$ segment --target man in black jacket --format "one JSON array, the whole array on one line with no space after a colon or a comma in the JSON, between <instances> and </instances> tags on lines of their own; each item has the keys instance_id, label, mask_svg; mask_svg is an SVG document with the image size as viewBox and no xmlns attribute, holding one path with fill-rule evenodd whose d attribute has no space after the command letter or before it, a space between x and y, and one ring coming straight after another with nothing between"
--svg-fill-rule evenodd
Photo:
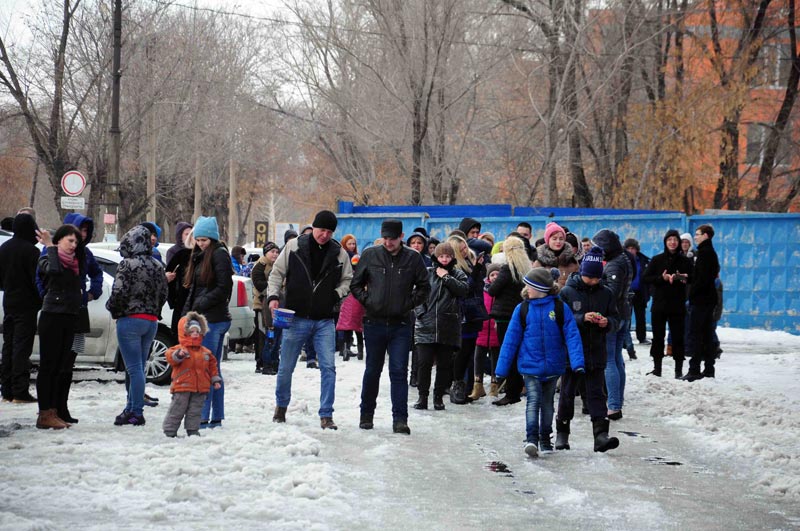
<instances>
[{"instance_id":1,"label":"man in black jacket","mask_svg":"<svg viewBox=\"0 0 800 531\"><path fill-rule=\"evenodd\" d=\"M0 286L4 291L3 307L4 311L3 326L2 370L1 377L3 402L30 403L37 401L29 392L31 362L30 361L36 330L37 314L42 304L35 282L36 268L40 253L35 245L38 227L32 215L24 213L16 215L13 224L14 236L0 247Z\"/></svg>"},{"instance_id":2,"label":"man in black jacket","mask_svg":"<svg viewBox=\"0 0 800 531\"><path fill-rule=\"evenodd\" d=\"M662 362L664 355L664 344L667 322L672 336L672 355L675 362L675 378L681 378L685 354L684 341L686 306L686 284L692 280L692 261L681 253L679 231L672 229L667 231L664 237L664 252L657 255L651 260L643 275L643 283L652 286L653 300L651 311L651 320L653 335L650 353L654 364L654 369L650 374L660 377L662 372Z\"/></svg>"},{"instance_id":3,"label":"man in black jacket","mask_svg":"<svg viewBox=\"0 0 800 531\"><path fill-rule=\"evenodd\" d=\"M372 429L380 378L387 351L389 355L389 368L393 421L393 432L411 434L407 423L408 413L408 383L407 379L408 359L412 338L411 310L427 300L431 290L426 269L420 254L403 245L402 221L390 219L383 222L381 228L382 245L368 248L362 254L353 276L350 287L354 296L366 309L364 321L364 336L366 351L366 364L362 387L360 429Z\"/></svg>"},{"instance_id":4,"label":"man in black jacket","mask_svg":"<svg viewBox=\"0 0 800 531\"><path fill-rule=\"evenodd\" d=\"M338 429L332 418L335 393L335 342L334 309L338 302L349 294L352 268L349 256L337 241L331 239L339 221L333 212L323 210L316 214L310 233L291 240L287 243L275 262L269 276L267 291L267 298L270 311L277 309L282 290L285 298L285 307L296 312L291 326L283 331L276 387L276 406L273 422L285 422L286 411L291 399L291 385L292 377L302 346L311 339L318 356L321 375L320 407L319 412L321 427L325 429Z\"/></svg>"},{"instance_id":5,"label":"man in black jacket","mask_svg":"<svg viewBox=\"0 0 800 531\"><path fill-rule=\"evenodd\" d=\"M712 243L715 231L711 225L703 224L696 229L694 237L697 249L695 254L694 277L689 289L689 302L691 306L689 328L689 339L692 355L689 366L689 371L683 379L690 382L705 377L715 377L715 370L716 348L714 344L714 310L718 300L715 281L720 270L719 260ZM706 367L701 374L700 370L701 361Z\"/></svg>"}]
</instances>

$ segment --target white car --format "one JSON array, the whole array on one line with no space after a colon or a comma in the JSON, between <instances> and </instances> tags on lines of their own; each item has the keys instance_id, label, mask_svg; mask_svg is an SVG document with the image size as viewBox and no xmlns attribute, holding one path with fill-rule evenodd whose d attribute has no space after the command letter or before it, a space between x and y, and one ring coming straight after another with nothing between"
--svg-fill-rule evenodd
<instances>
[{"instance_id":1,"label":"white car","mask_svg":"<svg viewBox=\"0 0 800 531\"><path fill-rule=\"evenodd\" d=\"M98 264L103 270L103 292L99 300L89 302L90 332L85 335L86 340L84 354L77 357L76 364L110 366L116 370L125 370L118 346L115 323L105 306L109 297L118 265L122 259L118 252L91 243L89 246ZM159 384L168 384L171 378L171 368L166 360L165 353L168 348L176 343L170 327L173 310L166 304L162 309L157 333L152 346L146 369L147 380ZM248 277L234 276L234 283L229 308L232 318L231 328L228 333L231 339L245 339L251 336L255 328L254 317L249 298L252 291L252 282ZM38 362L39 356L38 335L34 343L32 361ZM2 305L0 305L0 322L2 322ZM1 243L7 238L0 238Z\"/></svg>"}]
</instances>

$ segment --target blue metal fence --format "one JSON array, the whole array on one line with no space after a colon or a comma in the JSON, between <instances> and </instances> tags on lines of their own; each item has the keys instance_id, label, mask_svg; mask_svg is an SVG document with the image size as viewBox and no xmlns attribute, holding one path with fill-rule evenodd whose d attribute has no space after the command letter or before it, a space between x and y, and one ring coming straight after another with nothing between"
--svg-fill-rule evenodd
<instances>
[{"instance_id":1,"label":"blue metal fence","mask_svg":"<svg viewBox=\"0 0 800 531\"><path fill-rule=\"evenodd\" d=\"M458 226L463 217L474 217L481 222L483 232L491 231L499 242L523 220L534 226L534 238L541 237L548 222L555 221L580 237L590 237L602 228L613 229L623 239L631 237L639 240L642 252L651 257L663 251L663 234L672 228L693 234L696 227L704 223L711 223L715 229L714 245L720 258L722 279L724 286L724 311L720 326L781 330L800 335L800 219L800 214L763 214L729 213L688 217L679 212L603 211L597 215L581 215L587 210L563 209L565 215L497 216L498 211L519 213L522 209L513 209L507 205L492 205L483 210L481 206L442 206L432 213L428 207L354 207L345 205L340 210L350 210L351 214L340 212L337 236L351 233L355 235L361 249L380 236L380 223L387 217L402 219L407 237L415 226L424 226L429 233L441 239ZM537 209L541 212L551 212L555 209Z\"/></svg>"}]
</instances>

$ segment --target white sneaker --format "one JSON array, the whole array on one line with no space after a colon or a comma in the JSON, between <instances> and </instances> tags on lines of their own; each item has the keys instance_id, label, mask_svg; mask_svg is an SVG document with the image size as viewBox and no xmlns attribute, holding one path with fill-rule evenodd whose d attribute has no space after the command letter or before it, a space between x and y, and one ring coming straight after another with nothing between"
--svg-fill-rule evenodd
<instances>
[{"instance_id":1,"label":"white sneaker","mask_svg":"<svg viewBox=\"0 0 800 531\"><path fill-rule=\"evenodd\" d=\"M537 444L528 442L529 443L526 443L524 447L524 451L529 457L534 458L538 457L538 451Z\"/></svg>"}]
</instances>

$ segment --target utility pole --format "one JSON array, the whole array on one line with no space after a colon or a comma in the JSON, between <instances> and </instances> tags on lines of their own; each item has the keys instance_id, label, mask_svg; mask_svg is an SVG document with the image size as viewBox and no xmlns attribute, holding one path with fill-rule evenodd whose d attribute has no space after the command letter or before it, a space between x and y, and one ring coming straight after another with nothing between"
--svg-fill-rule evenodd
<instances>
[{"instance_id":1,"label":"utility pole","mask_svg":"<svg viewBox=\"0 0 800 531\"><path fill-rule=\"evenodd\" d=\"M156 182L157 164L156 121L156 102L150 108L148 119L147 128L148 147L147 152L147 174L146 191L148 199L148 215L147 219L156 222L157 208ZM155 49L156 37L152 34L149 39L145 50L147 61L147 67L148 79L152 79L152 65L155 58Z\"/></svg>"},{"instance_id":2,"label":"utility pole","mask_svg":"<svg viewBox=\"0 0 800 531\"><path fill-rule=\"evenodd\" d=\"M195 153L194 189L193 223L202 215L202 210L201 195L202 191L201 180L201 171L202 167L199 152L196 148Z\"/></svg>"},{"instance_id":3,"label":"utility pole","mask_svg":"<svg viewBox=\"0 0 800 531\"><path fill-rule=\"evenodd\" d=\"M121 133L119 125L120 97L121 63L122 4L122 0L114 0L113 27L112 92L111 107L110 146L109 160L110 170L105 190L104 235L104 241L117 241L118 219L120 167L120 139Z\"/></svg>"}]
</instances>

